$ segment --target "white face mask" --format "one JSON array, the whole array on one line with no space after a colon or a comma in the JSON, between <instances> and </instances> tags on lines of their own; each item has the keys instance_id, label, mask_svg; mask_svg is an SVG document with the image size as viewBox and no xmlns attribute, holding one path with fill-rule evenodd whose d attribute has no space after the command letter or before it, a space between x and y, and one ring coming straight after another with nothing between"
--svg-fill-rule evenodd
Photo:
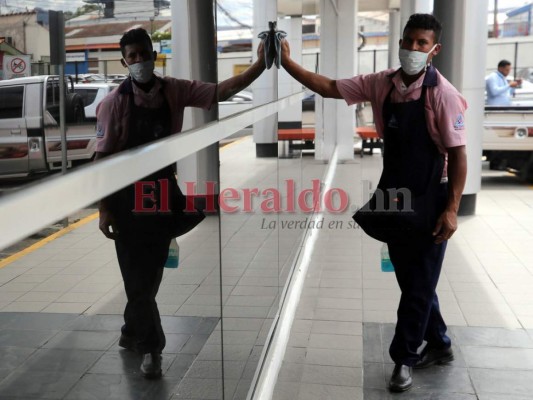
<instances>
[{"instance_id":1,"label":"white face mask","mask_svg":"<svg viewBox=\"0 0 533 400\"><path fill-rule=\"evenodd\" d=\"M154 60L150 60L146 61L129 65L126 63L131 76L135 81L142 84L147 83L152 79L153 73L155 66Z\"/></svg>"},{"instance_id":2,"label":"white face mask","mask_svg":"<svg viewBox=\"0 0 533 400\"><path fill-rule=\"evenodd\" d=\"M428 53L417 51L413 51L405 49L400 48L399 53L399 57L402 70L408 75L415 75L427 67L427 60L430 53L434 50L437 45L436 43Z\"/></svg>"}]
</instances>

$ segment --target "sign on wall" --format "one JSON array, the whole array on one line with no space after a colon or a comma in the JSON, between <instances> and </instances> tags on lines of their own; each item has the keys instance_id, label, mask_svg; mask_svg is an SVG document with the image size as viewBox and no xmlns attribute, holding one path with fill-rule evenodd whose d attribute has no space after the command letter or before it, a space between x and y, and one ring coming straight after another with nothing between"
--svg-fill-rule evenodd
<instances>
[{"instance_id":1,"label":"sign on wall","mask_svg":"<svg viewBox=\"0 0 533 400\"><path fill-rule=\"evenodd\" d=\"M161 40L160 44L161 46L161 53L164 54L171 54L171 40Z\"/></svg>"},{"instance_id":2,"label":"sign on wall","mask_svg":"<svg viewBox=\"0 0 533 400\"><path fill-rule=\"evenodd\" d=\"M67 63L72 62L85 62L86 60L86 53L84 52L69 52L71 53L66 53L66 61Z\"/></svg>"},{"instance_id":3,"label":"sign on wall","mask_svg":"<svg viewBox=\"0 0 533 400\"><path fill-rule=\"evenodd\" d=\"M30 56L26 55L20 55L12 56L4 55L3 66L4 75L4 79L9 79L23 77L27 77L31 76L31 61Z\"/></svg>"}]
</instances>

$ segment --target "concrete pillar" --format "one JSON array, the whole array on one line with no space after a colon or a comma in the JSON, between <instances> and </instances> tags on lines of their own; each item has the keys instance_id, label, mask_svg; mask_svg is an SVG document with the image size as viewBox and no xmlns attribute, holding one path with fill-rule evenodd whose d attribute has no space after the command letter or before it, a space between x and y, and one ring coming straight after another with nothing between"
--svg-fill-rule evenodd
<instances>
[{"instance_id":1,"label":"concrete pillar","mask_svg":"<svg viewBox=\"0 0 533 400\"><path fill-rule=\"evenodd\" d=\"M357 22L358 0L337 0L338 13L337 36L338 43L337 50L337 77L341 78L351 77L357 74L357 50L358 28ZM348 106L341 101L336 101L337 111L336 115L337 121L337 137L336 139L339 150L338 156L339 160L349 160L354 158L355 110L355 106Z\"/></svg>"},{"instance_id":2,"label":"concrete pillar","mask_svg":"<svg viewBox=\"0 0 533 400\"><path fill-rule=\"evenodd\" d=\"M389 34L388 43L389 47L388 62L388 68L394 68L399 66L399 59L398 55L399 49L399 41L402 37L402 32L403 28L401 25L401 14L399 9L389 9Z\"/></svg>"},{"instance_id":3,"label":"concrete pillar","mask_svg":"<svg viewBox=\"0 0 533 400\"><path fill-rule=\"evenodd\" d=\"M183 79L192 79L216 83L218 80L217 76L216 37L213 0L187 0L172 2L172 50L174 62L172 63L171 76ZM178 179L181 189L185 192L184 182L197 182L197 195L206 194L206 182L219 182L219 163L218 144L214 144L178 162ZM218 107L214 106L210 111L190 107L185 110L183 130L197 127L217 119ZM199 208L203 208L208 198L200 197L195 199Z\"/></svg>"},{"instance_id":4,"label":"concrete pillar","mask_svg":"<svg viewBox=\"0 0 533 400\"><path fill-rule=\"evenodd\" d=\"M434 60L434 64L443 74L465 97L469 106L465 116L467 135L468 139L467 146L468 168L467 180L459 211L461 215L471 215L475 213L476 197L481 188L481 160L484 111L485 65L486 57L488 0L435 0L435 7L434 14L444 26L441 40L442 48L440 53Z\"/></svg>"},{"instance_id":5,"label":"concrete pillar","mask_svg":"<svg viewBox=\"0 0 533 400\"><path fill-rule=\"evenodd\" d=\"M402 32L410 16L415 13L432 13L433 9L433 0L401 0L401 10L400 8L401 16L401 22L400 24Z\"/></svg>"},{"instance_id":6,"label":"concrete pillar","mask_svg":"<svg viewBox=\"0 0 533 400\"><path fill-rule=\"evenodd\" d=\"M289 18L283 18L278 20L278 29L287 32L287 39L289 43L291 51L291 58L298 64L302 65L302 20L301 16L292 16ZM279 112L278 117L278 128L301 128L302 124L302 108L301 104L295 104ZM283 68L280 68L278 78L278 97L282 98L301 91L303 86L288 74Z\"/></svg>"},{"instance_id":7,"label":"concrete pillar","mask_svg":"<svg viewBox=\"0 0 533 400\"><path fill-rule=\"evenodd\" d=\"M328 0L321 0L320 5L321 16L320 65L320 74L327 76L334 79L351 77L356 74L357 58L357 18L358 0L338 0L335 4ZM315 158L319 160L329 160L336 146L339 146L339 159L344 160L353 159L353 142L355 123L355 106L348 107L343 102L333 99L324 99L316 95L316 120Z\"/></svg>"},{"instance_id":8,"label":"concrete pillar","mask_svg":"<svg viewBox=\"0 0 533 400\"><path fill-rule=\"evenodd\" d=\"M256 153L257 157L278 157L277 130L277 125L278 115L273 115L254 124L253 129L253 137L256 144ZM253 53L253 60L257 60L257 49L261 40L257 36L261 31L269 30L268 21L277 21L277 1L273 0L254 0L253 5ZM253 100L253 105L256 106L277 100L278 72L277 68L273 67L269 70L267 70L252 84Z\"/></svg>"}]
</instances>

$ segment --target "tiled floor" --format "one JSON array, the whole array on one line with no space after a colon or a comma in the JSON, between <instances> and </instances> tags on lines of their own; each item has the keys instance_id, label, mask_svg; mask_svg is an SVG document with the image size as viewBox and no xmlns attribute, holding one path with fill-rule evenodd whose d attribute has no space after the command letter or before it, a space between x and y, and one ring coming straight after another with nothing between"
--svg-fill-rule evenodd
<instances>
[{"instance_id":1,"label":"tiled floor","mask_svg":"<svg viewBox=\"0 0 533 400\"><path fill-rule=\"evenodd\" d=\"M413 374L414 384L408 395L408 399L437 399L441 400L472 399L497 399L522 400L530 397L533 389L533 339L527 331L502 328L472 327L454 327L449 328L449 334L452 340L455 360L447 365L436 366L421 370L415 370ZM364 323L364 369L364 398L384 400L398 397L385 389L393 369L393 364L388 353L388 348L394 332L394 324Z\"/></svg>"},{"instance_id":2,"label":"tiled floor","mask_svg":"<svg viewBox=\"0 0 533 400\"><path fill-rule=\"evenodd\" d=\"M182 399L221 399L222 353L224 349L225 387L226 399L245 399L255 373L274 315L278 311L279 294L284 284L302 230L260 229L264 218L277 219L259 212L223 214L219 238L219 220L210 214L196 230L180 238L180 267L176 270L166 270L157 299L161 314L167 317L185 318L190 317L215 318L219 322L211 335L194 337L187 343L187 347L195 346L198 357L176 390L162 392L162 398L167 394ZM0 269L0 313L13 314L23 312L46 316L61 313L121 319L126 300L113 244L98 231L97 221L94 220ZM249 138L233 146L227 146L221 153L222 186L240 189L277 187L278 179L294 179L299 184L303 172L300 160L257 159L255 154L253 141ZM77 376L86 386L111 386L121 393L128 384L127 380L116 381L102 370L95 377ZM56 333L55 341L68 344L84 343L99 336L118 335L120 324L111 332L99 333L87 332L76 334ZM325 164L311 162L307 173L321 178ZM24 342L29 334L20 335L11 333L10 339ZM93 398L104 399L114 395L98 391ZM85 389L68 395L72 397L86 398ZM55 389L38 388L42 392L52 396ZM222 249L222 272L219 267L220 246ZM224 327L224 346L220 334L223 321ZM225 318L220 322L221 300ZM165 327L167 339L175 335ZM298 214L286 218L299 219Z\"/></svg>"},{"instance_id":3,"label":"tiled floor","mask_svg":"<svg viewBox=\"0 0 533 400\"><path fill-rule=\"evenodd\" d=\"M163 353L163 366L164 378L159 381L146 380L140 375L139 368L141 356L121 348L117 344L123 319L118 315L102 315L94 316L60 313L11 313L0 313L0 357L2 364L0 371L0 399L115 399L119 400L130 399L166 400L171 397L187 372L195 374L191 367L218 323L219 318L183 317L162 317L166 333L167 343ZM212 370L218 373L216 380L221 381L221 368L215 365Z\"/></svg>"},{"instance_id":4,"label":"tiled floor","mask_svg":"<svg viewBox=\"0 0 533 400\"><path fill-rule=\"evenodd\" d=\"M444 317L450 327L458 359L452 365L415 373L415 388L404 395L391 395L385 389L392 370L387 351L400 294L394 274L380 272L380 244L346 225L336 229L322 229L319 235L292 330L287 351L275 390L275 400L351 399L384 400L392 398L443 400L530 400L533 388L529 383L533 377L531 339L533 300L531 289L533 282L533 189L509 174L483 170L482 191L478 194L476 216L460 217L458 232L449 243L438 290ZM360 181L367 180L376 183L380 173L381 156L377 155L341 165L337 169L334 185L349 189L351 198L361 199ZM349 221L351 212L330 219ZM383 329L384 335L370 334L371 327Z\"/></svg>"},{"instance_id":5,"label":"tiled floor","mask_svg":"<svg viewBox=\"0 0 533 400\"><path fill-rule=\"evenodd\" d=\"M114 248L98 231L95 220L0 269L0 371L0 399L47 398L91 399L126 398L219 399L222 388L220 322L210 332L193 335L184 343L184 332L173 332L170 324L165 328L169 338L165 378L158 383L141 381L135 371L139 361L115 347L125 300ZM512 177L485 171L476 216L460 218L460 229L450 242L438 290L444 317L449 325L459 357L453 365L415 374L415 389L403 397L429 392L432 400L525 400L533 390L531 332L533 324L533 190ZM390 365L386 361L387 332L394 321L399 292L393 274L379 271L379 244L366 237L351 225L351 209L345 213L326 215L307 274L284 362L275 390L275 399L305 400L386 399L390 397L384 390ZM278 229L275 234L261 229L264 214L247 215L236 214L222 222L223 274L218 269L218 220L208 216L202 232L193 232L182 239L181 267L176 271L167 271L157 299L164 319L220 321L220 280L224 305L224 363L226 399L246 398L290 265L301 232ZM286 179L298 178L303 183L322 178L325 165L310 158L276 161L277 176L269 174L273 167L252 156L250 141L243 141L228 149L222 167L233 173L225 185L240 188L279 184ZM348 190L353 204L361 204L363 180L377 181L382 159L378 154L338 165L333 186ZM384 332L380 343L373 345L366 336L371 326ZM368 359L369 350L378 347L383 360ZM286 213L276 221L300 218ZM67 328L76 320L80 329Z\"/></svg>"}]
</instances>

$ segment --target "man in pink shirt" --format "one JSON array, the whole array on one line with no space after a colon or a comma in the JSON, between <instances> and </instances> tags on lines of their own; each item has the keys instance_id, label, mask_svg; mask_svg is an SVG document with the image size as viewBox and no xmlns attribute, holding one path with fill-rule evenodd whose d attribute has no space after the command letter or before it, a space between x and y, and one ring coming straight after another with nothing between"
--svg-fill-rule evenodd
<instances>
[{"instance_id":1,"label":"man in pink shirt","mask_svg":"<svg viewBox=\"0 0 533 400\"><path fill-rule=\"evenodd\" d=\"M140 370L146 378L161 378L161 353L165 345L165 338L156 301L156 297L162 278L171 239L187 230L190 224L185 213L185 198L179 190L172 166L168 166L100 201L99 207L100 217L99 227L106 237L114 240L127 298L119 346L144 355ZM153 49L150 37L144 29L138 28L126 32L119 42L123 56L122 65L130 71L130 77L100 103L97 109L97 160L120 151L143 145L181 131L185 107L198 107L208 109L217 101L227 99L252 83L265 69L262 46L258 50L259 59L246 71L219 84L184 80L167 77L161 78L154 75L154 64L157 54ZM203 216L192 217L197 223Z\"/></svg>"},{"instance_id":2,"label":"man in pink shirt","mask_svg":"<svg viewBox=\"0 0 533 400\"><path fill-rule=\"evenodd\" d=\"M398 310L396 330L389 352L396 365L389 383L389 389L397 393L412 388L412 368L424 368L454 360L450 339L446 334L447 329L440 312L436 289L448 240L457 229L457 214L466 177L465 129L464 114L467 107L465 99L431 64L432 58L438 54L441 48L439 41L442 28L439 22L430 14L413 14L404 29L399 52L401 68L345 79L335 80L307 71L290 59L290 51L287 41L283 42L282 63L287 72L304 85L324 97L344 99L349 105L365 101L371 102L377 131L384 140L384 169L378 188L409 188L414 199L419 193L429 196L434 218L424 233L419 233L407 242L400 243L400 238L381 241L387 242L390 256L402 294ZM416 351L425 339L427 343L421 354Z\"/></svg>"}]
</instances>

